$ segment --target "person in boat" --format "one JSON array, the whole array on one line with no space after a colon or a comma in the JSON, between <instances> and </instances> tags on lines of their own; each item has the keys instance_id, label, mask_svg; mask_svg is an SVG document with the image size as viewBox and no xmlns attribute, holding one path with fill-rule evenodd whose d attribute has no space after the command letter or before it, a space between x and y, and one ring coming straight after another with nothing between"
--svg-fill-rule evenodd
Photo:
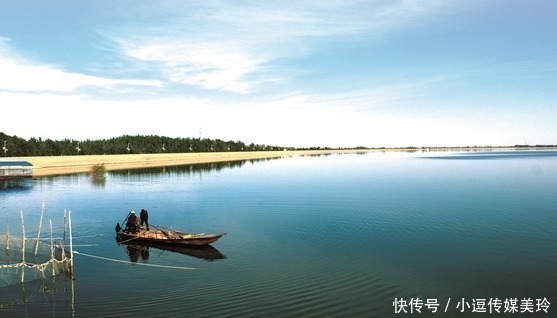
<instances>
[{"instance_id":1,"label":"person in boat","mask_svg":"<svg viewBox=\"0 0 557 318\"><path fill-rule=\"evenodd\" d=\"M142 209L140 213L140 217L141 221L140 225L143 226L145 225L145 227L148 231L149 229L148 217L148 212L144 209Z\"/></svg>"},{"instance_id":2,"label":"person in boat","mask_svg":"<svg viewBox=\"0 0 557 318\"><path fill-rule=\"evenodd\" d=\"M131 211L126 225L128 231L132 232L130 233L134 233L138 232L139 228L139 219L135 213L135 211Z\"/></svg>"}]
</instances>

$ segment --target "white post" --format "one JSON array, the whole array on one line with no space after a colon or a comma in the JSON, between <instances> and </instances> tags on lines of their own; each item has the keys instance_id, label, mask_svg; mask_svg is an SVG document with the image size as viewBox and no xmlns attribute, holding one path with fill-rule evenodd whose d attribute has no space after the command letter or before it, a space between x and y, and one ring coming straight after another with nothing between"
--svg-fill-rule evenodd
<instances>
[{"instance_id":1,"label":"white post","mask_svg":"<svg viewBox=\"0 0 557 318\"><path fill-rule=\"evenodd\" d=\"M53 260L55 259L54 254L53 237L52 225L52 221L50 218L50 244L51 252L52 270L52 275L54 278L55 274L55 263Z\"/></svg>"},{"instance_id":2,"label":"white post","mask_svg":"<svg viewBox=\"0 0 557 318\"><path fill-rule=\"evenodd\" d=\"M70 274L73 278L73 256L74 258L73 251L73 245L72 230L71 213L71 209L68 213L69 234L70 238Z\"/></svg>"},{"instance_id":3,"label":"white post","mask_svg":"<svg viewBox=\"0 0 557 318\"><path fill-rule=\"evenodd\" d=\"M66 218L67 216L66 209L64 209L64 225L63 232L62 249L62 260L66 259L65 258L65 248L66 230Z\"/></svg>"},{"instance_id":4,"label":"white post","mask_svg":"<svg viewBox=\"0 0 557 318\"><path fill-rule=\"evenodd\" d=\"M25 282L24 281L25 265L25 239L26 241L25 234L24 219L22 210L20 210L21 219L22 223L22 263L21 261L22 267L22 274L21 283Z\"/></svg>"},{"instance_id":5,"label":"white post","mask_svg":"<svg viewBox=\"0 0 557 318\"><path fill-rule=\"evenodd\" d=\"M54 257L54 254L53 239L52 222L51 218L49 221L50 223L50 239L51 255L51 259L55 258Z\"/></svg>"},{"instance_id":6,"label":"white post","mask_svg":"<svg viewBox=\"0 0 557 318\"><path fill-rule=\"evenodd\" d=\"M9 233L9 227L8 223L9 221L8 213L6 213L6 228L7 232L6 243L6 251L9 251L9 238L10 240Z\"/></svg>"},{"instance_id":7,"label":"white post","mask_svg":"<svg viewBox=\"0 0 557 318\"><path fill-rule=\"evenodd\" d=\"M39 243L41 230L42 226L43 217L44 213L44 209L45 203L43 199L42 205L40 221L39 226L38 234L36 243L35 248L34 255L37 256L38 252Z\"/></svg>"},{"instance_id":8,"label":"white post","mask_svg":"<svg viewBox=\"0 0 557 318\"><path fill-rule=\"evenodd\" d=\"M52 261L52 277L56 276L56 268L54 267L54 263L57 263L52 260L56 259L54 257L54 242L52 238L52 220L50 220L50 261Z\"/></svg>"}]
</instances>

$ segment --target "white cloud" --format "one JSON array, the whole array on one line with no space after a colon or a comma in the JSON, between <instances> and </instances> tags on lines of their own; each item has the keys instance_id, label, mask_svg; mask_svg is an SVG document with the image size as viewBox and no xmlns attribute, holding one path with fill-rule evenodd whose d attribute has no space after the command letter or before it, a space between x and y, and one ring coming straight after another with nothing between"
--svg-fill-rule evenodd
<instances>
[{"instance_id":1,"label":"white cloud","mask_svg":"<svg viewBox=\"0 0 557 318\"><path fill-rule=\"evenodd\" d=\"M78 73L67 72L52 66L30 61L17 55L10 50L7 39L0 39L0 90L22 92L52 92L69 93L74 92L81 88L88 87L96 87L106 89L114 89L119 86L161 86L160 81L144 80L113 79L87 75Z\"/></svg>"},{"instance_id":2,"label":"white cloud","mask_svg":"<svg viewBox=\"0 0 557 318\"><path fill-rule=\"evenodd\" d=\"M266 83L285 80L294 75L286 71L304 72L305 65L282 63L340 43L358 45L415 23L430 23L428 18L445 9L446 1L340 1L303 1L288 3L251 0L249 5L226 1L211 1L187 2L188 9L177 8L174 0L171 7L153 3L153 10L173 10L172 19L147 21L146 26L128 24L109 36L115 40L122 55L114 58L112 65L139 66L125 72L159 80L123 80L82 74L22 57L10 50L8 39L0 39L0 101L3 118L19 118L24 108L26 125L21 125L19 121L5 120L1 128L3 132L27 137L38 136L45 138L104 138L127 134L155 134L176 137L197 137L201 127L204 137L289 146L408 146L512 144L522 142L521 134L540 136L539 144L555 135L554 125L547 120L538 122L521 108L513 117L504 117L503 106L496 112L492 103L483 96L475 98L465 86L482 78L486 72L496 73L505 79L514 73L523 74L533 65L522 65L517 71L515 63L504 69L484 67L476 69L456 67L436 77L436 69L427 74L394 74L389 78L375 78L360 85L369 89L355 91L350 84L339 83L336 93L315 91L308 93L303 86L276 89L284 93L261 96L259 89ZM241 96L201 92L211 99L183 98L190 90L179 85L245 94ZM546 68L544 63L526 74L553 76L555 68ZM125 89L145 89L146 94L109 95L104 92L119 92ZM493 97L501 104L519 105L509 93L509 98ZM374 75L348 74L345 78L370 78ZM87 93L103 91L102 99ZM142 7L143 16L138 20L151 18ZM550 118L554 114L547 112L543 118ZM495 113L492 117L482 107ZM318 65L318 59L307 59Z\"/></svg>"},{"instance_id":3,"label":"white cloud","mask_svg":"<svg viewBox=\"0 0 557 318\"><path fill-rule=\"evenodd\" d=\"M196 86L205 89L215 89L244 94L254 92L264 84L284 80L286 75L283 66L278 67L284 60L309 54L320 46L333 44L339 41L360 41L378 37L387 31L426 17L446 6L446 2L434 1L401 0L397 1L358 1L354 2L336 1L304 1L286 4L266 1L232 2L224 1L189 3L184 7L173 2L171 6L159 3L154 7L144 8L140 10L166 11L172 18L158 25L146 27L135 25L119 30L115 40L121 47L123 55L141 63L141 67L151 67L153 72L159 72L170 82Z\"/></svg>"},{"instance_id":4,"label":"white cloud","mask_svg":"<svg viewBox=\"0 0 557 318\"><path fill-rule=\"evenodd\" d=\"M529 136L539 143L553 143L551 138L556 134L551 112L506 114L504 110L494 113L488 110L470 111L465 103L459 104L460 112L440 112L431 117L431 113L409 112L394 112L386 106L402 101L396 100L396 94L405 92L394 88L340 94L308 95L302 93L272 97L244 99L240 102L219 101L212 99L180 98L164 98L136 101L114 100L94 100L84 95L65 95L49 93L30 93L0 92L0 102L2 106L2 132L22 137L63 138L84 139L108 138L125 134L154 134L173 137L198 137L200 127L204 137L274 145L306 147L317 146L341 147L362 146L435 146L458 145L510 145L523 142L523 136ZM25 126L18 119L24 117Z\"/></svg>"},{"instance_id":5,"label":"white cloud","mask_svg":"<svg viewBox=\"0 0 557 318\"><path fill-rule=\"evenodd\" d=\"M84 139L109 138L125 134L143 134L148 135L155 134L169 136L195 136L199 127L198 122L210 116L207 106L207 100L190 98L165 98L150 100L135 101L115 100L93 100L87 95L64 95L49 93L28 93L0 92L0 104L7 106L2 108L2 131L8 134L13 134L27 138L35 136L46 138L61 139L65 138ZM21 117L26 124L22 125Z\"/></svg>"},{"instance_id":6,"label":"white cloud","mask_svg":"<svg viewBox=\"0 0 557 318\"><path fill-rule=\"evenodd\" d=\"M3 111L2 118L21 118L21 110L25 109L26 125L22 126L19 121L7 120L2 124L2 131L27 138L32 136L57 139L68 138L78 139L95 138L108 138L124 134L155 134L168 136L197 137L201 128L204 137L237 140L267 144L291 146L340 146L365 144L369 137L378 135L380 127L385 128L387 124L381 122L381 118L373 113L355 113L344 108L347 103L361 104L371 97L362 95L346 100L344 104L337 103L339 96L309 96L301 94L236 103L219 102L214 100L189 98L164 98L139 101L93 100L83 95L70 95L4 92L0 92L0 102L7 107Z\"/></svg>"},{"instance_id":7,"label":"white cloud","mask_svg":"<svg viewBox=\"0 0 557 318\"><path fill-rule=\"evenodd\" d=\"M217 44L209 42L203 43L193 43L186 40L172 39L167 41L152 40L139 46L126 45L125 55L141 61L160 63L162 67L162 73L170 82L199 86L205 89L219 89L239 93L246 93L251 91L256 84L247 77L258 72L268 60L262 56L251 56L249 52L245 52L231 44L224 42Z\"/></svg>"}]
</instances>

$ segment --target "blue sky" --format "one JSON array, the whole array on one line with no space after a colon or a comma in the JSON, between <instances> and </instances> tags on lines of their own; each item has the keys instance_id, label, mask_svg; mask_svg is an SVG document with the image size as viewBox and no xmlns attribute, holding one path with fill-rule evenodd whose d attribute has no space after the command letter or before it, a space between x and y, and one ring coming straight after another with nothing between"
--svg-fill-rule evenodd
<instances>
[{"instance_id":1,"label":"blue sky","mask_svg":"<svg viewBox=\"0 0 557 318\"><path fill-rule=\"evenodd\" d=\"M177 137L202 137L287 146L371 147L557 144L557 1L455 1L383 0L327 1L307 0L288 3L273 1L142 1L126 0L96 1L54 0L50 1L7 1L0 11L0 85L1 131L23 137L94 139L130 134L153 134Z\"/></svg>"}]
</instances>

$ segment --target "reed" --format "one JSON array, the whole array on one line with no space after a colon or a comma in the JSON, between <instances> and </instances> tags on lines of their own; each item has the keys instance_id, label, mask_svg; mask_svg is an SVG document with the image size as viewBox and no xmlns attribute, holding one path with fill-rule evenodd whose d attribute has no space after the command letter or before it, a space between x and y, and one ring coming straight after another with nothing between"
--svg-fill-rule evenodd
<instances>
[{"instance_id":1,"label":"reed","mask_svg":"<svg viewBox=\"0 0 557 318\"><path fill-rule=\"evenodd\" d=\"M101 176L105 174L106 172L106 168L104 163L100 163L102 164L94 164L91 169L91 174L95 176Z\"/></svg>"}]
</instances>

